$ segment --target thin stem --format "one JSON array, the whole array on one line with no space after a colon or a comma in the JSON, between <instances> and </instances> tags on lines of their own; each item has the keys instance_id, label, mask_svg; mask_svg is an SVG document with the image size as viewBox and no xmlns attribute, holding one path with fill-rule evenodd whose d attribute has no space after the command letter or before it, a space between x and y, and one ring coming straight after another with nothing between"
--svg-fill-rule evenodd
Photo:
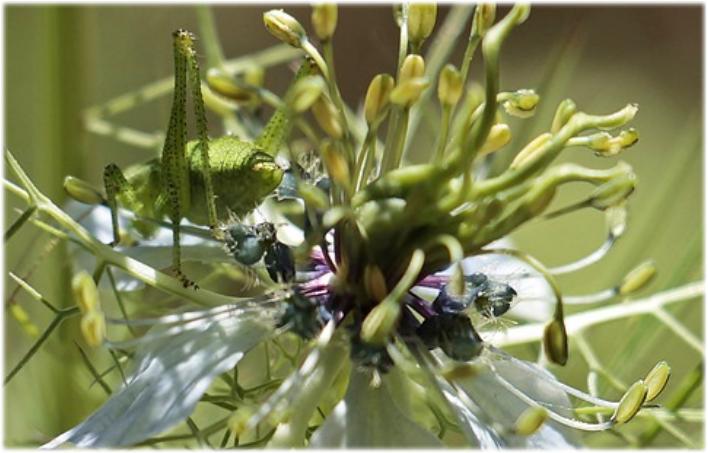
<instances>
[{"instance_id":1,"label":"thin stem","mask_svg":"<svg viewBox=\"0 0 708 453\"><path fill-rule=\"evenodd\" d=\"M657 319L663 323L695 350L702 355L704 355L704 350L703 341L700 340L694 335L680 322L662 307L658 307L652 313Z\"/></svg>"}]
</instances>

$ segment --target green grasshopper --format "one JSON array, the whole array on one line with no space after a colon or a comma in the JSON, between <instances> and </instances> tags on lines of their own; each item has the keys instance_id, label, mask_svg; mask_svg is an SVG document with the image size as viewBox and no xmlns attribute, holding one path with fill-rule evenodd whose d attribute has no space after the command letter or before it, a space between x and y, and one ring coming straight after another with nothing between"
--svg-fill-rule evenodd
<instances>
[{"instance_id":1,"label":"green grasshopper","mask_svg":"<svg viewBox=\"0 0 708 453\"><path fill-rule=\"evenodd\" d=\"M175 69L173 103L161 157L128 168L124 174L116 164L110 164L105 168L103 176L108 206L111 210L114 245L119 242L118 204L132 211L140 218L160 220L166 216L171 220L173 236L173 268L185 287L195 285L181 272L180 237L180 220L185 218L196 224L208 225L215 236L218 221L227 220L231 215L242 216L251 211L280 184L284 171L273 159L292 128L293 114L286 104L277 110L254 143L242 141L232 136L226 136L210 140L207 135L207 125L198 64L193 46L194 36L186 30L177 30L174 34L174 63ZM187 142L186 107L187 89L191 89L198 139ZM155 230L154 224L139 221L134 224L142 234L149 235ZM296 75L296 80L313 72L313 66L306 60Z\"/></svg>"}]
</instances>

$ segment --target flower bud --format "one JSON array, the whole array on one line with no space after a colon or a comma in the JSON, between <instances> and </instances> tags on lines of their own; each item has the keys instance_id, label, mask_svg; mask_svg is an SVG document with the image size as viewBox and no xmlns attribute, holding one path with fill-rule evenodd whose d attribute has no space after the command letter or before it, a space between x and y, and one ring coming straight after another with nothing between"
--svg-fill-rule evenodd
<instances>
[{"instance_id":1,"label":"flower bud","mask_svg":"<svg viewBox=\"0 0 708 453\"><path fill-rule=\"evenodd\" d=\"M263 67L257 64L253 64L248 66L243 73L243 80L248 84L257 87L261 87L264 85L265 75L265 71Z\"/></svg>"},{"instance_id":2,"label":"flower bud","mask_svg":"<svg viewBox=\"0 0 708 453\"><path fill-rule=\"evenodd\" d=\"M364 107L366 123L370 126L384 110L388 106L390 94L395 84L393 77L388 74L377 74L372 80L367 90Z\"/></svg>"},{"instance_id":3,"label":"flower bud","mask_svg":"<svg viewBox=\"0 0 708 453\"><path fill-rule=\"evenodd\" d=\"M577 111L577 107L573 100L569 99L565 99L558 106L553 119L551 129L551 133L555 134L564 126Z\"/></svg>"},{"instance_id":4,"label":"flower bud","mask_svg":"<svg viewBox=\"0 0 708 453\"><path fill-rule=\"evenodd\" d=\"M445 288L445 291L449 294L453 296L463 296L466 291L466 284L465 280L464 271L461 264L458 263L454 266L453 271L448 284Z\"/></svg>"},{"instance_id":5,"label":"flower bud","mask_svg":"<svg viewBox=\"0 0 708 453\"><path fill-rule=\"evenodd\" d=\"M534 115L536 107L540 99L539 95L533 90L527 89L523 89L512 93L511 97L506 101L503 104L505 111L510 115L521 118L527 118Z\"/></svg>"},{"instance_id":6,"label":"flower bud","mask_svg":"<svg viewBox=\"0 0 708 453\"><path fill-rule=\"evenodd\" d=\"M411 3L408 10L408 37L414 46L419 46L432 33L436 20L437 8L434 3Z\"/></svg>"},{"instance_id":7,"label":"flower bud","mask_svg":"<svg viewBox=\"0 0 708 453\"><path fill-rule=\"evenodd\" d=\"M563 322L557 319L554 319L545 327L543 340L544 350L547 356L551 362L561 365L565 365L568 357L568 347L567 334Z\"/></svg>"},{"instance_id":8,"label":"flower bud","mask_svg":"<svg viewBox=\"0 0 708 453\"><path fill-rule=\"evenodd\" d=\"M654 263L651 259L640 264L626 275L618 289L618 295L625 296L631 294L643 288L652 281L656 274L656 268Z\"/></svg>"},{"instance_id":9,"label":"flower bud","mask_svg":"<svg viewBox=\"0 0 708 453\"><path fill-rule=\"evenodd\" d=\"M400 69L398 84L400 85L407 81L418 78L423 77L425 70L425 63L422 56L415 54L410 54L405 57Z\"/></svg>"},{"instance_id":10,"label":"flower bud","mask_svg":"<svg viewBox=\"0 0 708 453\"><path fill-rule=\"evenodd\" d=\"M400 84L393 89L390 95L390 101L395 104L400 106L409 107L416 102L424 90L429 84L428 80L423 77L408 80Z\"/></svg>"},{"instance_id":11,"label":"flower bud","mask_svg":"<svg viewBox=\"0 0 708 453\"><path fill-rule=\"evenodd\" d=\"M606 222L608 229L613 237L616 238L620 237L625 232L627 212L624 205L620 204L620 205L610 207L605 210Z\"/></svg>"},{"instance_id":12,"label":"flower bud","mask_svg":"<svg viewBox=\"0 0 708 453\"><path fill-rule=\"evenodd\" d=\"M304 77L296 82L288 94L286 101L296 113L303 112L310 108L326 90L326 85L324 79L318 75L313 75Z\"/></svg>"},{"instance_id":13,"label":"flower bud","mask_svg":"<svg viewBox=\"0 0 708 453\"><path fill-rule=\"evenodd\" d=\"M228 420L227 425L234 436L238 437L245 431L247 426L248 422L254 413L254 411L252 407L244 405L241 405L231 416Z\"/></svg>"},{"instance_id":14,"label":"flower bud","mask_svg":"<svg viewBox=\"0 0 708 453\"><path fill-rule=\"evenodd\" d=\"M254 95L253 92L239 85L231 76L216 68L211 68L207 71L206 78L207 84L211 90L218 94L230 99L237 101L246 101L252 99Z\"/></svg>"},{"instance_id":15,"label":"flower bud","mask_svg":"<svg viewBox=\"0 0 708 453\"><path fill-rule=\"evenodd\" d=\"M208 84L203 82L201 85L201 90L204 103L207 108L216 113L223 116L228 115L235 111L239 107L232 100L224 97L217 94L210 88ZM253 95L251 99L256 98ZM242 100L248 99L247 97Z\"/></svg>"},{"instance_id":16,"label":"flower bud","mask_svg":"<svg viewBox=\"0 0 708 453\"><path fill-rule=\"evenodd\" d=\"M484 155L489 154L498 150L510 142L511 138L511 131L508 125L503 123L493 125L485 142L480 149L479 155Z\"/></svg>"},{"instance_id":17,"label":"flower bud","mask_svg":"<svg viewBox=\"0 0 708 453\"><path fill-rule=\"evenodd\" d=\"M477 5L474 12L472 29L474 33L482 37L486 34L487 30L493 25L495 19L496 9L496 5L492 3L483 3Z\"/></svg>"},{"instance_id":18,"label":"flower bud","mask_svg":"<svg viewBox=\"0 0 708 453\"><path fill-rule=\"evenodd\" d=\"M320 96L312 106L311 110L317 122L324 131L331 137L335 139L340 139L343 135L343 130L338 117L336 109L332 103L324 96Z\"/></svg>"},{"instance_id":19,"label":"flower bud","mask_svg":"<svg viewBox=\"0 0 708 453\"><path fill-rule=\"evenodd\" d=\"M80 322L80 328L83 336L87 344L92 347L97 347L101 345L105 337L105 318L103 313L99 310L92 310L83 315Z\"/></svg>"},{"instance_id":20,"label":"flower bud","mask_svg":"<svg viewBox=\"0 0 708 453\"><path fill-rule=\"evenodd\" d=\"M350 184L350 173L348 164L341 149L336 144L329 140L325 140L322 144L321 149L321 155L327 172L334 182L338 184L341 187L348 188Z\"/></svg>"},{"instance_id":21,"label":"flower bud","mask_svg":"<svg viewBox=\"0 0 708 453\"><path fill-rule=\"evenodd\" d=\"M313 6L311 17L311 22L316 35L320 41L324 42L330 40L333 35L337 25L338 12L337 5L333 3L321 3Z\"/></svg>"},{"instance_id":22,"label":"flower bud","mask_svg":"<svg viewBox=\"0 0 708 453\"><path fill-rule=\"evenodd\" d=\"M80 271L72 277L71 286L75 302L77 303L82 314L86 314L100 309L100 301L98 291L95 283L92 277L85 271Z\"/></svg>"},{"instance_id":23,"label":"flower bud","mask_svg":"<svg viewBox=\"0 0 708 453\"><path fill-rule=\"evenodd\" d=\"M90 205L97 205L103 203L103 198L100 192L93 187L88 183L78 178L67 176L64 180L63 186L66 193L73 199L82 203Z\"/></svg>"},{"instance_id":24,"label":"flower bud","mask_svg":"<svg viewBox=\"0 0 708 453\"><path fill-rule=\"evenodd\" d=\"M375 265L366 265L364 272L364 285L369 296L377 302L384 300L388 293L385 278L379 267Z\"/></svg>"},{"instance_id":25,"label":"flower bud","mask_svg":"<svg viewBox=\"0 0 708 453\"><path fill-rule=\"evenodd\" d=\"M597 209L603 210L609 207L617 205L627 198L634 190L636 183L636 177L633 173L630 172L620 175L599 186L591 193L590 200L590 205Z\"/></svg>"},{"instance_id":26,"label":"flower bud","mask_svg":"<svg viewBox=\"0 0 708 453\"><path fill-rule=\"evenodd\" d=\"M31 322L30 318L27 312L19 304L15 303L10 303L9 305L11 314L25 332L25 333L31 337L35 337L39 335L39 330L35 324Z\"/></svg>"},{"instance_id":27,"label":"flower bud","mask_svg":"<svg viewBox=\"0 0 708 453\"><path fill-rule=\"evenodd\" d=\"M646 399L648 390L647 386L641 379L632 385L622 397L611 419L613 421L618 424L626 423L632 419L640 409Z\"/></svg>"},{"instance_id":28,"label":"flower bud","mask_svg":"<svg viewBox=\"0 0 708 453\"><path fill-rule=\"evenodd\" d=\"M520 414L516 421L514 429L515 434L522 436L530 436L538 431L548 418L548 411L542 407L537 406L533 407L529 407Z\"/></svg>"},{"instance_id":29,"label":"flower bud","mask_svg":"<svg viewBox=\"0 0 708 453\"><path fill-rule=\"evenodd\" d=\"M517 154L510 165L510 169L515 169L534 159L543 145L544 145L549 141L552 136L550 133L543 133L530 142Z\"/></svg>"},{"instance_id":30,"label":"flower bud","mask_svg":"<svg viewBox=\"0 0 708 453\"><path fill-rule=\"evenodd\" d=\"M638 133L633 127L629 129L621 132L618 136L614 137L607 133L606 132L595 134L589 137L590 139L589 147L594 150L598 156L609 157L617 155L623 150L633 145L639 140Z\"/></svg>"},{"instance_id":31,"label":"flower bud","mask_svg":"<svg viewBox=\"0 0 708 453\"><path fill-rule=\"evenodd\" d=\"M448 64L440 72L438 83L438 97L442 105L447 106L453 106L457 104L462 94L464 86L461 73L456 69L454 65Z\"/></svg>"},{"instance_id":32,"label":"flower bud","mask_svg":"<svg viewBox=\"0 0 708 453\"><path fill-rule=\"evenodd\" d=\"M647 392L646 401L651 401L657 397L664 389L669 379L671 370L666 361L660 361L646 376L644 380L648 390Z\"/></svg>"},{"instance_id":33,"label":"flower bud","mask_svg":"<svg viewBox=\"0 0 708 453\"><path fill-rule=\"evenodd\" d=\"M391 299L386 299L373 308L364 320L361 329L361 337L364 342L375 344L384 344L394 330L401 312L400 305L395 301Z\"/></svg>"},{"instance_id":34,"label":"flower bud","mask_svg":"<svg viewBox=\"0 0 708 453\"><path fill-rule=\"evenodd\" d=\"M305 31L301 24L293 17L282 10L270 10L263 14L263 18L265 26L272 35L283 42L297 48L301 47L301 43L306 37Z\"/></svg>"}]
</instances>

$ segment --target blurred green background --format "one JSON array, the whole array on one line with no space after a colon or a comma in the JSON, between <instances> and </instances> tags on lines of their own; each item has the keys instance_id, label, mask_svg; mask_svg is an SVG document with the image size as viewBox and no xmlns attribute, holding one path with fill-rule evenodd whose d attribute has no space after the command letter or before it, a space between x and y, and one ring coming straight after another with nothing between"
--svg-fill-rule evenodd
<instances>
[{"instance_id":1,"label":"blurred green background","mask_svg":"<svg viewBox=\"0 0 708 453\"><path fill-rule=\"evenodd\" d=\"M703 6L580 7L570 6L535 6L528 21L513 32L502 51L502 89L537 88L543 100L535 121L511 121L512 130L535 135L547 129L557 102L571 96L583 111L605 114L633 101L641 106L633 125L640 131L640 142L620 157L632 165L640 178L637 190L630 200L629 231L605 260L560 281L569 293L591 292L615 284L629 269L646 258L656 259L660 276L642 295L702 279L703 204L702 195ZM112 161L121 166L144 160L150 153L84 131L81 121L82 110L172 74L171 31L181 27L199 32L194 9L189 7L99 6L35 6L5 5L5 146L12 151L41 190L60 203L64 198L60 183L69 173L99 184L103 167ZM101 389L87 387L91 377L81 365L74 341L78 336L76 325L68 322L5 389L5 445L34 445L80 421L102 400ZM687 376L702 368L702 356L652 317L607 324L586 333L601 361L628 383L645 374L659 359L669 360L674 372L667 392L669 396ZM387 6L342 6L334 42L337 73L345 101L357 108L373 74L395 71L397 31ZM605 239L604 220L598 213L583 211L560 219L523 228L515 236L520 246L551 266L574 260L595 249ZM48 239L30 226L5 246L5 269L23 275L41 261L29 280L56 304L65 306L70 273L62 247L42 255ZM225 57L231 58L276 44L262 25L261 15L268 7L254 6L218 6L213 9ZM165 97L116 117L117 122L149 132L164 130L169 114L169 99ZM6 374L33 342L10 316L5 317L5 364ZM698 337L703 339L703 312L702 299L673 305L669 310ZM552 370L567 382L584 389L587 368L579 353L572 353L567 367ZM570 149L561 159L599 168L612 166L618 158L601 159L584 150ZM43 328L50 320L46 311L21 291L12 299L27 309L33 321ZM605 447L626 445L626 439L609 432L585 437L589 446ZM283 65L267 72L266 86L282 94L289 76ZM422 125L416 152L423 154L434 141L435 126ZM682 422L677 424L698 446L703 444L703 424ZM645 436L651 424L639 421L618 429L626 436ZM5 195L5 224L18 217L14 209L22 206L13 195ZM650 444L655 447L679 446L675 438L662 431ZM703 396L701 387L689 395L686 407L702 408ZM309 7L285 8L309 27ZM563 205L581 192L572 187L561 192L556 206ZM458 65L466 39L461 39L451 60ZM5 301L10 300L15 284L5 276ZM619 397L618 392L603 383L601 390L610 397ZM515 351L532 359L537 346ZM473 76L482 73L479 57L473 63ZM438 17L439 26L449 8L441 6ZM556 74L548 87L542 81L554 70Z\"/></svg>"}]
</instances>

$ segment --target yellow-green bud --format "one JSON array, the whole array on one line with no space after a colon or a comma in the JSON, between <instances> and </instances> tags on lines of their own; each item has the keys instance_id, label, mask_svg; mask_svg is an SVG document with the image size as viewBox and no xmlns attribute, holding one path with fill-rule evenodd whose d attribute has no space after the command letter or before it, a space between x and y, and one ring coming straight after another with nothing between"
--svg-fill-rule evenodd
<instances>
[{"instance_id":1,"label":"yellow-green bud","mask_svg":"<svg viewBox=\"0 0 708 453\"><path fill-rule=\"evenodd\" d=\"M466 285L463 267L459 262L454 267L447 288L447 292L452 295L456 296L460 296L464 295L466 289Z\"/></svg>"},{"instance_id":2,"label":"yellow-green bud","mask_svg":"<svg viewBox=\"0 0 708 453\"><path fill-rule=\"evenodd\" d=\"M401 310L399 303L391 299L386 299L374 307L364 320L361 330L361 337L364 342L375 344L384 344L394 330L400 316Z\"/></svg>"},{"instance_id":3,"label":"yellow-green bud","mask_svg":"<svg viewBox=\"0 0 708 453\"><path fill-rule=\"evenodd\" d=\"M254 413L254 411L252 407L244 405L241 405L231 416L228 421L227 425L233 434L233 435L237 437L245 431L249 420L250 420Z\"/></svg>"},{"instance_id":4,"label":"yellow-green bud","mask_svg":"<svg viewBox=\"0 0 708 453\"><path fill-rule=\"evenodd\" d=\"M617 155L623 150L633 145L639 140L638 133L633 127L629 129L621 132L618 136L614 137L605 132L592 135L590 138L589 148L595 150L597 155L609 157Z\"/></svg>"},{"instance_id":5,"label":"yellow-green bud","mask_svg":"<svg viewBox=\"0 0 708 453\"><path fill-rule=\"evenodd\" d=\"M98 291L95 283L92 277L85 271L80 271L72 277L71 285L73 296L82 314L86 314L100 309L100 301Z\"/></svg>"},{"instance_id":6,"label":"yellow-green bud","mask_svg":"<svg viewBox=\"0 0 708 453\"><path fill-rule=\"evenodd\" d=\"M652 281L656 274L656 266L652 259L643 262L627 274L618 288L618 292L622 297L633 293L643 288Z\"/></svg>"},{"instance_id":7,"label":"yellow-green bud","mask_svg":"<svg viewBox=\"0 0 708 453\"><path fill-rule=\"evenodd\" d=\"M401 83L393 89L390 95L390 101L395 104L400 106L409 107L417 101L422 93L429 85L427 78L421 77L419 78L411 79Z\"/></svg>"},{"instance_id":8,"label":"yellow-green bud","mask_svg":"<svg viewBox=\"0 0 708 453\"><path fill-rule=\"evenodd\" d=\"M516 169L533 160L545 144L549 141L552 136L550 133L543 133L530 142L517 154L510 165L510 169Z\"/></svg>"},{"instance_id":9,"label":"yellow-green bud","mask_svg":"<svg viewBox=\"0 0 708 453\"><path fill-rule=\"evenodd\" d=\"M432 32L436 22L437 6L433 3L411 3L408 10L408 39L416 46L420 45Z\"/></svg>"},{"instance_id":10,"label":"yellow-green bud","mask_svg":"<svg viewBox=\"0 0 708 453\"><path fill-rule=\"evenodd\" d=\"M293 17L282 10L270 10L263 14L263 18L265 26L272 35L283 42L297 48L301 47L301 43L306 37L305 31L301 24Z\"/></svg>"},{"instance_id":11,"label":"yellow-green bud","mask_svg":"<svg viewBox=\"0 0 708 453\"><path fill-rule=\"evenodd\" d=\"M224 116L231 114L238 108L237 104L230 99L219 95L214 92L206 82L202 82L201 89L203 100L206 107L218 114Z\"/></svg>"},{"instance_id":12,"label":"yellow-green bud","mask_svg":"<svg viewBox=\"0 0 708 453\"><path fill-rule=\"evenodd\" d=\"M624 233L626 226L627 211L624 205L620 203L620 205L610 207L605 210L606 222L608 229L615 239L619 237Z\"/></svg>"},{"instance_id":13,"label":"yellow-green bud","mask_svg":"<svg viewBox=\"0 0 708 453\"><path fill-rule=\"evenodd\" d=\"M438 83L438 97L442 105L449 106L453 106L457 104L462 94L464 86L461 73L456 69L454 65L448 64L440 72Z\"/></svg>"},{"instance_id":14,"label":"yellow-green bud","mask_svg":"<svg viewBox=\"0 0 708 453\"><path fill-rule=\"evenodd\" d=\"M238 85L235 80L231 76L216 68L211 68L207 71L206 78L207 84L215 93L236 101L246 101L252 99L254 95L252 91Z\"/></svg>"},{"instance_id":15,"label":"yellow-green bud","mask_svg":"<svg viewBox=\"0 0 708 453\"><path fill-rule=\"evenodd\" d=\"M558 106L553 119L551 129L551 133L555 134L564 126L577 111L577 107L574 101L570 99L565 99Z\"/></svg>"},{"instance_id":16,"label":"yellow-green bud","mask_svg":"<svg viewBox=\"0 0 708 453\"><path fill-rule=\"evenodd\" d=\"M625 174L622 174L599 186L593 191L590 197L590 203L595 209L603 210L609 207L617 205L627 198L634 190L636 183L636 174L629 172Z\"/></svg>"},{"instance_id":17,"label":"yellow-green bud","mask_svg":"<svg viewBox=\"0 0 708 453\"><path fill-rule=\"evenodd\" d=\"M365 117L367 124L371 125L384 110L388 106L390 94L395 84L393 77L388 74L377 74L372 80L367 90L364 107Z\"/></svg>"},{"instance_id":18,"label":"yellow-green bud","mask_svg":"<svg viewBox=\"0 0 708 453\"><path fill-rule=\"evenodd\" d=\"M405 57L400 69L398 82L399 86L407 81L423 77L425 70L425 63L422 56L415 54L410 54Z\"/></svg>"},{"instance_id":19,"label":"yellow-green bud","mask_svg":"<svg viewBox=\"0 0 708 453\"><path fill-rule=\"evenodd\" d=\"M536 107L540 99L539 95L533 90L527 89L522 89L513 93L509 99L502 104L509 115L521 118L526 118L532 116L535 112Z\"/></svg>"},{"instance_id":20,"label":"yellow-green bud","mask_svg":"<svg viewBox=\"0 0 708 453\"><path fill-rule=\"evenodd\" d=\"M648 390L647 386L641 379L632 385L622 397L612 417L612 421L618 424L626 423L632 419L640 409L646 399Z\"/></svg>"},{"instance_id":21,"label":"yellow-green bud","mask_svg":"<svg viewBox=\"0 0 708 453\"><path fill-rule=\"evenodd\" d=\"M286 101L295 112L303 112L310 108L326 90L326 84L323 78L318 75L312 75L304 77L296 82L288 94Z\"/></svg>"},{"instance_id":22,"label":"yellow-green bud","mask_svg":"<svg viewBox=\"0 0 708 453\"><path fill-rule=\"evenodd\" d=\"M321 156L328 174L336 184L346 189L350 187L350 173L348 164L341 149L336 144L329 140L324 140L321 146Z\"/></svg>"},{"instance_id":23,"label":"yellow-green bud","mask_svg":"<svg viewBox=\"0 0 708 453\"><path fill-rule=\"evenodd\" d=\"M567 335L564 324L560 320L554 319L545 327L543 340L544 350L549 360L554 363L563 365L567 362L568 354L568 344Z\"/></svg>"},{"instance_id":24,"label":"yellow-green bud","mask_svg":"<svg viewBox=\"0 0 708 453\"><path fill-rule=\"evenodd\" d=\"M374 300L378 302L383 301L388 294L385 278L379 267L375 265L366 265L364 272L364 285L369 296Z\"/></svg>"},{"instance_id":25,"label":"yellow-green bud","mask_svg":"<svg viewBox=\"0 0 708 453\"><path fill-rule=\"evenodd\" d=\"M12 315L19 324L26 334L32 337L35 337L39 335L39 330L35 324L31 322L30 318L27 312L19 304L15 303L10 304L10 311Z\"/></svg>"},{"instance_id":26,"label":"yellow-green bud","mask_svg":"<svg viewBox=\"0 0 708 453\"><path fill-rule=\"evenodd\" d=\"M336 109L332 103L323 96L320 96L312 106L311 110L317 122L324 131L331 137L335 139L340 139L344 133L338 117Z\"/></svg>"},{"instance_id":27,"label":"yellow-green bud","mask_svg":"<svg viewBox=\"0 0 708 453\"><path fill-rule=\"evenodd\" d=\"M646 401L652 401L662 392L666 385L670 376L671 370L666 361L660 361L646 376L644 380L648 390L647 392Z\"/></svg>"},{"instance_id":28,"label":"yellow-green bud","mask_svg":"<svg viewBox=\"0 0 708 453\"><path fill-rule=\"evenodd\" d=\"M97 205L103 203L103 198L100 192L88 183L78 178L67 176L64 180L63 186L66 193L73 199L82 203L90 205Z\"/></svg>"},{"instance_id":29,"label":"yellow-green bud","mask_svg":"<svg viewBox=\"0 0 708 453\"><path fill-rule=\"evenodd\" d=\"M493 125L485 142L480 149L479 155L486 155L498 150L510 142L511 138L511 131L508 125L503 123Z\"/></svg>"},{"instance_id":30,"label":"yellow-green bud","mask_svg":"<svg viewBox=\"0 0 708 453\"><path fill-rule=\"evenodd\" d=\"M248 84L257 87L261 87L264 85L265 75L265 71L263 67L259 65L254 64L248 66L243 73L243 80Z\"/></svg>"},{"instance_id":31,"label":"yellow-green bud","mask_svg":"<svg viewBox=\"0 0 708 453\"><path fill-rule=\"evenodd\" d=\"M101 345L105 337L105 318L103 313L99 310L92 310L83 315L80 322L80 328L83 336L87 344L92 347L97 347Z\"/></svg>"},{"instance_id":32,"label":"yellow-green bud","mask_svg":"<svg viewBox=\"0 0 708 453\"><path fill-rule=\"evenodd\" d=\"M515 434L523 436L530 436L538 431L548 418L548 411L542 407L537 406L533 407L529 407L520 414L516 421L514 429Z\"/></svg>"},{"instance_id":33,"label":"yellow-green bud","mask_svg":"<svg viewBox=\"0 0 708 453\"><path fill-rule=\"evenodd\" d=\"M496 5L491 3L483 3L476 6L473 21L472 31L483 38L487 31L493 24L495 19L496 9Z\"/></svg>"},{"instance_id":34,"label":"yellow-green bud","mask_svg":"<svg viewBox=\"0 0 708 453\"><path fill-rule=\"evenodd\" d=\"M311 22L316 35L320 41L329 41L333 35L337 25L338 13L337 5L333 3L321 3L313 6L311 17Z\"/></svg>"}]
</instances>

